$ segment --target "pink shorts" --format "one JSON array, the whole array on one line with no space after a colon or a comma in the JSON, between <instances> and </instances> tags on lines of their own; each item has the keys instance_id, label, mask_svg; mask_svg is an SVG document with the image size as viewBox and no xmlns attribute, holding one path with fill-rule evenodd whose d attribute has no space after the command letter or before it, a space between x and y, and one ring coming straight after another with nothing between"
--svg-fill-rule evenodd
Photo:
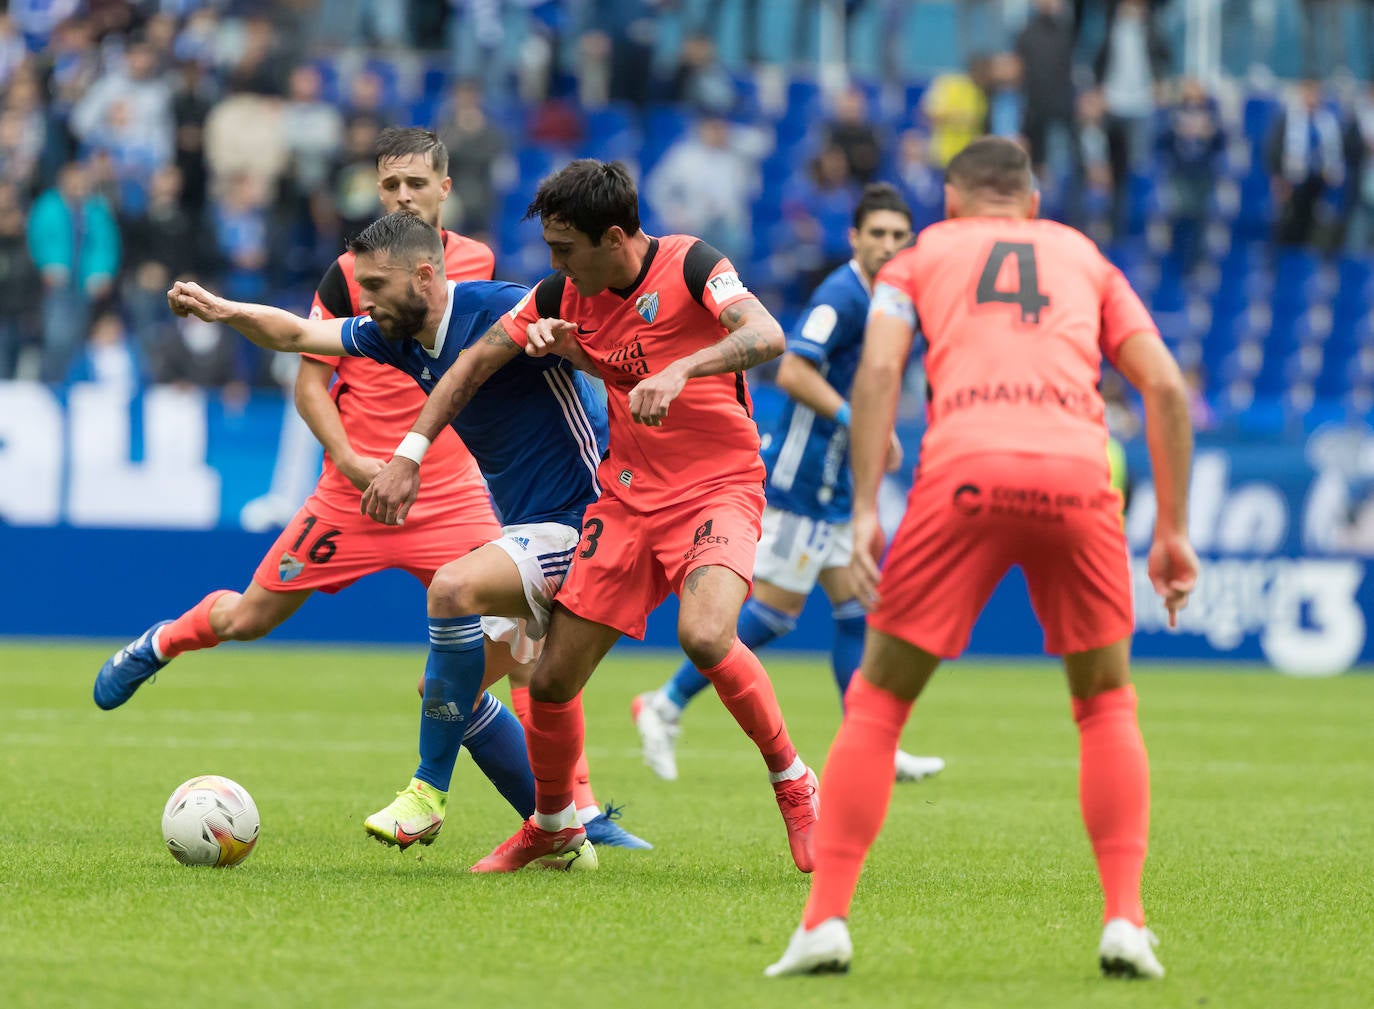
<instances>
[{"instance_id":1,"label":"pink shorts","mask_svg":"<svg viewBox=\"0 0 1374 1009\"><path fill-rule=\"evenodd\" d=\"M399 526L386 526L360 514L345 517L335 509L318 508L311 498L301 507L259 564L252 579L268 591L291 592L306 590L335 593L365 576L388 568L408 571L427 587L440 567L497 538L502 532L489 505L431 513L428 517Z\"/></svg>"},{"instance_id":2,"label":"pink shorts","mask_svg":"<svg viewBox=\"0 0 1374 1009\"><path fill-rule=\"evenodd\" d=\"M1131 635L1134 625L1128 551L1121 524L1121 497L1110 485L1106 463L1065 457L1010 454L981 454L952 458L932 473L920 473L909 497L907 511L886 558L879 586L880 603L868 619L870 626L941 658L955 658L967 647L972 627L999 582L1013 565L1023 568L1032 605L1043 630L1047 653L1066 654L1099 648Z\"/></svg>"},{"instance_id":3,"label":"pink shorts","mask_svg":"<svg viewBox=\"0 0 1374 1009\"><path fill-rule=\"evenodd\" d=\"M634 638L643 639L647 615L665 600L669 592L679 593L684 577L699 566L718 565L733 571L751 585L765 499L761 485L727 485L692 500L646 513L630 510L609 491L588 507L584 517L582 538L565 582L555 601L579 617L608 626Z\"/></svg>"}]
</instances>

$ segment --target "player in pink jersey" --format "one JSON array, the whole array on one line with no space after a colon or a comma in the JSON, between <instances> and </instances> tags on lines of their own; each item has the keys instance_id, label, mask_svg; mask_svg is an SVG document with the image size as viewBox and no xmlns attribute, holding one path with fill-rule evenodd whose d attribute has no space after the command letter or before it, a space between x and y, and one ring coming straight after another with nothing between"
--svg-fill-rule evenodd
<instances>
[{"instance_id":1,"label":"player in pink jersey","mask_svg":"<svg viewBox=\"0 0 1374 1009\"><path fill-rule=\"evenodd\" d=\"M476 613L484 585L452 564L502 536L477 464L452 429L441 432L425 462L425 490L403 529L379 524L361 514L358 499L426 399L422 390L403 372L366 358L303 356L295 384L296 408L327 451L317 487L265 555L243 593L217 589L176 620L159 623L106 662L93 691L100 708L123 705L141 684L181 653L215 646L223 641L259 639L284 622L316 591L335 593L369 574L390 568L406 570L457 610ZM444 249L444 271L449 280L490 280L495 256L486 245L440 228L441 208L448 195L447 150L434 133L414 127L382 130L376 148L379 199L387 212L406 211L440 231ZM365 819L366 832L389 845L430 844L442 826L454 754L421 740L422 767L391 804ZM496 697L482 692L463 741L476 762L523 817L533 805L533 783L524 759L509 761L513 727ZM513 620L487 620L484 687L509 674L514 708L527 718L529 662L518 663L512 654L521 631ZM344 318L361 314L353 253L345 252L332 264L317 287L311 318ZM577 777L579 819L590 827L595 843L635 848L650 847L611 820L617 811L599 809L582 756Z\"/></svg>"},{"instance_id":2,"label":"player in pink jersey","mask_svg":"<svg viewBox=\"0 0 1374 1009\"><path fill-rule=\"evenodd\" d=\"M847 970L853 953L846 920L864 859L880 828L891 796L893 755L911 707L941 659L958 657L993 589L1013 564L1023 568L1049 653L1062 653L1081 743L1080 800L1106 903L1099 962L1107 975L1162 977L1139 895L1149 815L1148 765L1129 677L1129 651L1133 622L1127 549L1119 520L1119 496L1110 483L1102 400L1097 391L1101 359L1109 359L1142 394L1159 507L1149 574L1172 619L1194 587L1199 564L1185 533L1192 438L1184 380L1144 307L1121 275L1083 234L1036 218L1039 202L1026 152L1008 140L984 137L953 158L946 173L946 221L928 228L878 273L862 360L853 393L854 579L871 615L863 662L848 691L846 714L826 764L821 789L826 814L816 831L816 868L802 922L768 976ZM926 342L929 424L906 514L879 576L882 541L875 502L906 360L918 333Z\"/></svg>"},{"instance_id":3,"label":"player in pink jersey","mask_svg":"<svg viewBox=\"0 0 1374 1009\"><path fill-rule=\"evenodd\" d=\"M528 212L541 220L555 271L452 367L430 396L411 436L429 438L459 413L486 378L518 354L557 352L605 378L609 403L611 445L598 473L603 495L585 513L582 542L554 608L544 653L532 674L529 750L536 781L536 812L518 833L475 866L474 871L508 871L582 843L571 794L573 762L584 738L579 693L597 665L621 634L643 637L646 615L674 591L681 601L678 631L682 646L765 757L797 867L811 870L810 835L815 819L815 778L793 748L766 672L734 633L741 606L749 593L764 501L764 474L744 371L782 351L782 329L742 283L731 263L704 242L687 236L649 237L640 228L636 190L622 164L579 159L543 181ZM420 481L416 466L399 457L380 472L363 498L370 514L386 522L402 519Z\"/></svg>"}]
</instances>

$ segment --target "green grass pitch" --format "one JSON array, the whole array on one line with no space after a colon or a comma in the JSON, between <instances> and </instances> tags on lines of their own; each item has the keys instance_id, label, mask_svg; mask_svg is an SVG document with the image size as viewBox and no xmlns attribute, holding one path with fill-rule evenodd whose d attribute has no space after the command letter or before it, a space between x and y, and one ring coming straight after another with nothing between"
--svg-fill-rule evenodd
<instances>
[{"instance_id":1,"label":"green grass pitch","mask_svg":"<svg viewBox=\"0 0 1374 1009\"><path fill-rule=\"evenodd\" d=\"M957 663L937 675L904 738L906 749L945 755L949 769L935 781L897 787L890 815L860 886L851 925L857 954L849 977L764 980L760 971L782 951L805 898L759 758L713 697L704 697L685 719L678 783L660 783L640 764L628 701L670 671L671 655L615 652L587 691L589 756L599 797L626 804L625 825L658 844L650 854L603 850L599 873L472 877L466 868L516 828L515 817L463 756L444 832L434 847L401 853L366 840L360 822L405 783L415 765L417 651L238 646L181 658L123 709L102 714L89 699L92 676L114 645L0 644L0 987L5 1007L214 1005L216 1009L371 1005L689 1007L1168 1007L1217 1009L1369 1006L1374 985L1374 873L1374 676L1302 682L1266 673L1153 667L1138 671L1142 724L1152 758L1154 812L1145 901L1169 975L1162 983L1105 982L1095 973L1100 897L1076 802L1076 739L1061 678L1049 664ZM198 773L224 773L248 787L262 812L261 843L243 867L223 871L181 868L161 846L159 813L173 786ZM833 687L823 661L765 654L797 744L819 767L839 719Z\"/></svg>"}]
</instances>

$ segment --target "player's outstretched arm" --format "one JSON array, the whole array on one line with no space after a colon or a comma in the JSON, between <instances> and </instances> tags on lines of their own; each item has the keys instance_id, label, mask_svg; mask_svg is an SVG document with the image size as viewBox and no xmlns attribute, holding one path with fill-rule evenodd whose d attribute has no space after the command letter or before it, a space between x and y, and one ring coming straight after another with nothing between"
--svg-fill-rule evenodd
<instances>
[{"instance_id":1,"label":"player's outstretched arm","mask_svg":"<svg viewBox=\"0 0 1374 1009\"><path fill-rule=\"evenodd\" d=\"M854 549L850 569L858 599L869 609L877 602L878 562L884 542L877 511L878 489L889 457L903 375L914 337L914 310L905 294L880 284L867 324L861 359L851 391L851 464L854 490L853 505Z\"/></svg>"},{"instance_id":2,"label":"player's outstretched arm","mask_svg":"<svg viewBox=\"0 0 1374 1009\"><path fill-rule=\"evenodd\" d=\"M1188 487L1193 441L1187 390L1180 370L1170 351L1154 333L1144 332L1128 337L1118 349L1116 367L1141 394L1146 416L1146 435L1157 500L1157 511L1154 538L1147 563L1152 584L1168 609L1171 627L1177 625L1177 612L1183 608L1198 579L1199 563L1188 538Z\"/></svg>"},{"instance_id":3,"label":"player's outstretched arm","mask_svg":"<svg viewBox=\"0 0 1374 1009\"><path fill-rule=\"evenodd\" d=\"M378 522L389 525L401 524L418 494L420 484L419 465L432 440L458 416L489 377L523 351L507 334L499 320L474 344L462 352L432 390L413 427L398 446L392 459L382 467L364 493L361 502L361 511Z\"/></svg>"},{"instance_id":4,"label":"player's outstretched arm","mask_svg":"<svg viewBox=\"0 0 1374 1009\"><path fill-rule=\"evenodd\" d=\"M253 343L268 349L298 353L306 352L332 356L346 355L341 336L343 320L313 320L304 318L271 306L230 301L213 294L196 283L177 281L167 293L169 308L180 317L195 316L203 321L224 323L238 331Z\"/></svg>"},{"instance_id":5,"label":"player's outstretched arm","mask_svg":"<svg viewBox=\"0 0 1374 1009\"><path fill-rule=\"evenodd\" d=\"M690 378L744 371L776 357L784 351L785 340L782 328L757 299L749 298L728 306L720 314L719 321L728 334L716 343L671 363L659 372L642 381L629 394L629 406L635 422L658 427L667 415L669 405Z\"/></svg>"}]
</instances>

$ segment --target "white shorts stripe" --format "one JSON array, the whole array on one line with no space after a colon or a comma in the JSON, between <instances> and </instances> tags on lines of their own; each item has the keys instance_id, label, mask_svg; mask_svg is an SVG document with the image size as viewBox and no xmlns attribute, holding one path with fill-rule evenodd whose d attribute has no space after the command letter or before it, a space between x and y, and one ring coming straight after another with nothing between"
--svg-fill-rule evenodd
<instances>
[{"instance_id":1,"label":"white shorts stripe","mask_svg":"<svg viewBox=\"0 0 1374 1009\"><path fill-rule=\"evenodd\" d=\"M510 556L519 571L532 618L482 617L482 624L487 636L493 640L507 643L516 662L528 662L539 655L547 629L553 597L562 583L581 537L580 528L559 523L532 523L504 527L502 537L492 542Z\"/></svg>"}]
</instances>

